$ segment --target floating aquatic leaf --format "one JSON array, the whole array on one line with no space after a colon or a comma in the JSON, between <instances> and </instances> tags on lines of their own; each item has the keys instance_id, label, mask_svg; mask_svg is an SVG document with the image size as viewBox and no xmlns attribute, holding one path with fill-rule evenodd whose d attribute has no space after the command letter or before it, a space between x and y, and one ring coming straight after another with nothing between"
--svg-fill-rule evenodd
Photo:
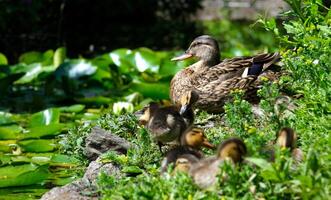
<instances>
[{"instance_id":1,"label":"floating aquatic leaf","mask_svg":"<svg viewBox=\"0 0 331 200\"><path fill-rule=\"evenodd\" d=\"M80 104L77 104L73 105L64 107L60 107L58 108L60 112L76 113L83 111L85 107L85 105Z\"/></svg>"},{"instance_id":2,"label":"floating aquatic leaf","mask_svg":"<svg viewBox=\"0 0 331 200\"><path fill-rule=\"evenodd\" d=\"M137 68L139 72L143 72L147 70L151 71L149 72L153 72L157 73L159 69L160 63L160 59L156 54L156 53L146 48L139 48L141 49L137 49L134 54L135 65Z\"/></svg>"},{"instance_id":3,"label":"floating aquatic leaf","mask_svg":"<svg viewBox=\"0 0 331 200\"><path fill-rule=\"evenodd\" d=\"M16 140L0 140L0 152L4 152L8 153L13 151L12 150L11 145L16 144Z\"/></svg>"},{"instance_id":4,"label":"floating aquatic leaf","mask_svg":"<svg viewBox=\"0 0 331 200\"><path fill-rule=\"evenodd\" d=\"M9 124L15 122L14 118L13 120L13 115L11 113L3 112L0 111L0 125Z\"/></svg>"},{"instance_id":5,"label":"floating aquatic leaf","mask_svg":"<svg viewBox=\"0 0 331 200\"><path fill-rule=\"evenodd\" d=\"M36 113L34 113L31 117L31 118L29 126L32 127L36 127L40 126L53 124L55 123L59 123L60 116L60 112L59 109L55 108L50 108Z\"/></svg>"},{"instance_id":6,"label":"floating aquatic leaf","mask_svg":"<svg viewBox=\"0 0 331 200\"><path fill-rule=\"evenodd\" d=\"M57 49L56 50L54 54L53 61L54 68L55 66L56 68L61 65L64 61L66 57L66 48L62 47L61 47Z\"/></svg>"},{"instance_id":7,"label":"floating aquatic leaf","mask_svg":"<svg viewBox=\"0 0 331 200\"><path fill-rule=\"evenodd\" d=\"M8 126L0 126L0 138L1 140L16 139L18 138L20 132L21 133L23 130L23 128L17 125L10 125Z\"/></svg>"},{"instance_id":8,"label":"floating aquatic leaf","mask_svg":"<svg viewBox=\"0 0 331 200\"><path fill-rule=\"evenodd\" d=\"M169 84L167 83L146 83L142 82L134 81L131 88L132 90L140 93L145 97L149 97L153 99L168 99L169 97Z\"/></svg>"},{"instance_id":9,"label":"floating aquatic leaf","mask_svg":"<svg viewBox=\"0 0 331 200\"><path fill-rule=\"evenodd\" d=\"M18 145L22 148L23 152L49 152L55 150L57 146L55 140L51 139L48 140L44 139L36 139L34 140L26 140L17 142Z\"/></svg>"},{"instance_id":10,"label":"floating aquatic leaf","mask_svg":"<svg viewBox=\"0 0 331 200\"><path fill-rule=\"evenodd\" d=\"M41 183L49 176L48 165L43 165L39 166L34 164L24 164L26 165L13 166L1 167L0 170L0 188L2 187L17 186L22 186Z\"/></svg>"},{"instance_id":11,"label":"floating aquatic leaf","mask_svg":"<svg viewBox=\"0 0 331 200\"><path fill-rule=\"evenodd\" d=\"M47 136L54 136L59 135L66 126L65 124L55 123L50 123L52 124L41 126L34 126L28 129L27 130L25 133L20 135L19 138L22 139L26 139L39 138Z\"/></svg>"},{"instance_id":12,"label":"floating aquatic leaf","mask_svg":"<svg viewBox=\"0 0 331 200\"><path fill-rule=\"evenodd\" d=\"M0 65L7 65L8 63L8 61L5 55L1 53L0 54Z\"/></svg>"}]
</instances>

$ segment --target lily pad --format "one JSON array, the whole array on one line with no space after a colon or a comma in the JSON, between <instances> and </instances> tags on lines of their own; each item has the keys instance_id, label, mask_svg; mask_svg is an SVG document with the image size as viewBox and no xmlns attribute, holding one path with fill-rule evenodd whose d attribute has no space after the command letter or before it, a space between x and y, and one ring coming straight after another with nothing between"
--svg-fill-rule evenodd
<instances>
[{"instance_id":1,"label":"lily pad","mask_svg":"<svg viewBox=\"0 0 331 200\"><path fill-rule=\"evenodd\" d=\"M59 107L59 111L64 112L73 113L77 113L83 111L85 107L85 105L81 104L77 104L73 105L64 107Z\"/></svg>"},{"instance_id":2,"label":"lily pad","mask_svg":"<svg viewBox=\"0 0 331 200\"><path fill-rule=\"evenodd\" d=\"M57 146L55 142L55 140L49 139L50 140L42 139L37 139L33 140L26 140L17 142L17 144L21 147L23 152L50 152L55 150Z\"/></svg>"},{"instance_id":3,"label":"lily pad","mask_svg":"<svg viewBox=\"0 0 331 200\"><path fill-rule=\"evenodd\" d=\"M36 184L42 183L49 175L50 174L48 170L48 165L44 165L40 166L32 164L24 164L26 165L13 166L9 166L0 168L0 188L4 187L15 186L22 186Z\"/></svg>"},{"instance_id":4,"label":"lily pad","mask_svg":"<svg viewBox=\"0 0 331 200\"><path fill-rule=\"evenodd\" d=\"M17 139L20 132L21 133L23 130L23 128L17 125L11 125L9 126L0 126L0 139L3 140L13 139Z\"/></svg>"},{"instance_id":5,"label":"lily pad","mask_svg":"<svg viewBox=\"0 0 331 200\"><path fill-rule=\"evenodd\" d=\"M145 97L148 97L154 99L168 99L169 97L169 83L146 83L142 82L134 81L131 88L133 90L140 93L141 94Z\"/></svg>"},{"instance_id":6,"label":"lily pad","mask_svg":"<svg viewBox=\"0 0 331 200\"><path fill-rule=\"evenodd\" d=\"M0 65L7 65L8 63L8 61L5 55L1 53L0 54Z\"/></svg>"},{"instance_id":7,"label":"lily pad","mask_svg":"<svg viewBox=\"0 0 331 200\"><path fill-rule=\"evenodd\" d=\"M159 69L160 63L160 59L155 52L151 51L150 49L144 48L140 48L135 51L134 56L135 65L137 68L139 72L143 72L148 70L148 71L157 73Z\"/></svg>"},{"instance_id":8,"label":"lily pad","mask_svg":"<svg viewBox=\"0 0 331 200\"><path fill-rule=\"evenodd\" d=\"M55 108L50 108L36 113L35 113L31 116L31 120L29 126L32 127L36 127L40 126L53 124L55 123L59 123L60 116L60 112L59 109Z\"/></svg>"},{"instance_id":9,"label":"lily pad","mask_svg":"<svg viewBox=\"0 0 331 200\"><path fill-rule=\"evenodd\" d=\"M51 124L43 126L35 126L28 129L26 133L20 135L20 139L26 139L39 138L47 136L54 136L59 135L66 126L65 124L55 123L53 124Z\"/></svg>"}]
</instances>

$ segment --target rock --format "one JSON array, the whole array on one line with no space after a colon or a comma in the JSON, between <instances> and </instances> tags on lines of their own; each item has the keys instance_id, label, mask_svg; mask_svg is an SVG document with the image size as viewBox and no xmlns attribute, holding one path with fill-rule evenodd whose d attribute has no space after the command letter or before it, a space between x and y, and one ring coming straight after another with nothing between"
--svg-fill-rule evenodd
<instances>
[{"instance_id":1,"label":"rock","mask_svg":"<svg viewBox=\"0 0 331 200\"><path fill-rule=\"evenodd\" d=\"M85 196L81 194L82 188L80 181L81 182L80 180L79 180L61 187L56 187L52 189L46 193L41 197L41 200L74 200L72 199L79 200L89 200L98 199L97 197Z\"/></svg>"},{"instance_id":2,"label":"rock","mask_svg":"<svg viewBox=\"0 0 331 200\"><path fill-rule=\"evenodd\" d=\"M120 171L120 166L112 163L107 163L103 164L99 160L95 161L92 161L89 165L82 179L83 181L88 182L93 186L97 185L96 184L96 182L95 182L100 172L103 172L107 174L108 175L113 175L118 177L122 176L121 169Z\"/></svg>"},{"instance_id":3,"label":"rock","mask_svg":"<svg viewBox=\"0 0 331 200\"><path fill-rule=\"evenodd\" d=\"M83 177L83 178L73 182L61 187L56 187L52 189L46 193L41 197L41 200L91 200L98 199L98 195L96 191L96 184L97 178L100 172L104 172L108 175L114 175L118 177L122 176L122 174L119 166L112 163L102 163L98 160L96 161L92 161L89 165Z\"/></svg>"},{"instance_id":4,"label":"rock","mask_svg":"<svg viewBox=\"0 0 331 200\"><path fill-rule=\"evenodd\" d=\"M86 145L85 150L85 154L90 161L94 160L100 155L105 152L109 150L112 150L117 152L120 154L126 154L127 151L130 147L130 143L124 139L118 136L113 134L109 131L107 131L97 126L93 128L91 132L87 137L85 141Z\"/></svg>"}]
</instances>

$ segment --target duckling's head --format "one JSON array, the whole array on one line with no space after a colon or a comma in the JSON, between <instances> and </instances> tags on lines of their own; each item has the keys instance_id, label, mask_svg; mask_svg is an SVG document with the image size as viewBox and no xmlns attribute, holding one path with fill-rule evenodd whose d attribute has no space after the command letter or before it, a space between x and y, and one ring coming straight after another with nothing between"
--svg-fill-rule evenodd
<instances>
[{"instance_id":1,"label":"duckling's head","mask_svg":"<svg viewBox=\"0 0 331 200\"><path fill-rule=\"evenodd\" d=\"M297 136L293 129L288 127L284 127L278 132L277 137L277 142L276 140L277 145L281 147L282 148L288 148L292 149L295 148L296 140L297 140Z\"/></svg>"},{"instance_id":2,"label":"duckling's head","mask_svg":"<svg viewBox=\"0 0 331 200\"><path fill-rule=\"evenodd\" d=\"M181 137L181 145L183 145L191 147L195 149L200 149L201 146L203 146L207 148L213 149L215 148L214 145L209 142L204 134L203 130L199 128L195 128L194 126L194 128L187 130L189 131L184 132L182 136Z\"/></svg>"},{"instance_id":3,"label":"duckling's head","mask_svg":"<svg viewBox=\"0 0 331 200\"><path fill-rule=\"evenodd\" d=\"M220 59L219 47L217 41L210 36L208 35L203 35L194 39L192 43L191 43L189 47L183 55L173 58L172 59L173 61L184 60L191 57L195 57L203 61L206 65L211 66L213 66L219 63Z\"/></svg>"},{"instance_id":4,"label":"duckling's head","mask_svg":"<svg viewBox=\"0 0 331 200\"><path fill-rule=\"evenodd\" d=\"M177 159L175 165L174 172L179 172L177 171L184 172L188 172L190 168L192 163L189 161L190 160L184 157L181 157Z\"/></svg>"},{"instance_id":5,"label":"duckling's head","mask_svg":"<svg viewBox=\"0 0 331 200\"><path fill-rule=\"evenodd\" d=\"M189 91L184 92L180 99L180 106L181 104L180 113L181 115L185 113L187 110L191 108L194 103L198 101L199 97L199 95L197 91L193 90L189 90Z\"/></svg>"},{"instance_id":6,"label":"duckling's head","mask_svg":"<svg viewBox=\"0 0 331 200\"><path fill-rule=\"evenodd\" d=\"M151 102L153 103L151 103L147 106L145 107L141 110L137 112L136 111L136 115L137 115L141 116L139 118L139 125L146 125L155 111L159 107L157 103Z\"/></svg>"},{"instance_id":7,"label":"duckling's head","mask_svg":"<svg viewBox=\"0 0 331 200\"><path fill-rule=\"evenodd\" d=\"M242 140L238 138L231 138L226 140L220 145L220 146L218 150L218 158L221 159L230 160L234 162L235 163L241 162L246 154L247 152L246 146Z\"/></svg>"}]
</instances>

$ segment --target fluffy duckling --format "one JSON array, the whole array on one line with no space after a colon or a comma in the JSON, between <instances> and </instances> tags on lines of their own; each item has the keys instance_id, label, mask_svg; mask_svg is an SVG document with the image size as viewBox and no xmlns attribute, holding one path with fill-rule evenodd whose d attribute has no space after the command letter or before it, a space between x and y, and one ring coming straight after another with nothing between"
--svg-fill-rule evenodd
<instances>
[{"instance_id":1,"label":"fluffy duckling","mask_svg":"<svg viewBox=\"0 0 331 200\"><path fill-rule=\"evenodd\" d=\"M194 163L198 160L196 158L200 159L204 156L203 155L199 150L200 150L202 146L207 148L214 149L214 145L209 142L204 134L203 130L202 129L193 127L194 128L190 128L185 132L181 135L180 146L176 147L168 152L162 162L161 167L161 172L167 171L166 170L169 164L174 163L175 163L175 172L177 168L181 171L189 171L183 169L188 169L190 164Z\"/></svg>"},{"instance_id":2,"label":"fluffy duckling","mask_svg":"<svg viewBox=\"0 0 331 200\"><path fill-rule=\"evenodd\" d=\"M192 125L194 120L194 112L192 106L198 99L198 94L193 91L187 91L182 95L181 100L179 106L172 106L160 107L157 103L152 103L148 106L143 109L140 113L144 113L139 117L139 123L147 128L151 134L154 140L158 142L159 146L165 143L171 142L180 139L180 135Z\"/></svg>"},{"instance_id":3,"label":"fluffy duckling","mask_svg":"<svg viewBox=\"0 0 331 200\"><path fill-rule=\"evenodd\" d=\"M202 154L198 151L187 146L177 146L177 147L169 151L164 158L161 163L161 173L163 173L167 171L170 164L175 164L174 174L177 171L188 172L189 169L192 164L197 162L202 158Z\"/></svg>"},{"instance_id":4,"label":"fluffy duckling","mask_svg":"<svg viewBox=\"0 0 331 200\"><path fill-rule=\"evenodd\" d=\"M149 131L152 137L158 144L161 150L162 144L174 141L179 139L180 135L187 129L187 125L184 120L175 107L171 106L167 107L159 107L156 103L152 103L143 109L143 113L139 119L139 124L144 125Z\"/></svg>"},{"instance_id":5,"label":"fluffy duckling","mask_svg":"<svg viewBox=\"0 0 331 200\"><path fill-rule=\"evenodd\" d=\"M296 133L295 132L292 128L285 127L280 130L277 135L276 145L277 145L282 148L289 148L293 159L297 164L303 160L303 154L302 150L296 147L297 137Z\"/></svg>"},{"instance_id":6,"label":"fluffy duckling","mask_svg":"<svg viewBox=\"0 0 331 200\"><path fill-rule=\"evenodd\" d=\"M214 149L215 147L214 145L209 142L204 133L203 129L202 129L194 127L189 129L181 135L181 137L180 144L183 146L187 146L198 150L201 149L202 146L207 148Z\"/></svg>"},{"instance_id":7,"label":"fluffy duckling","mask_svg":"<svg viewBox=\"0 0 331 200\"><path fill-rule=\"evenodd\" d=\"M192 177L195 183L201 188L207 188L215 184L217 180L217 176L219 173L219 166L224 163L225 160L229 161L234 164L242 162L244 157L247 153L246 146L242 140L237 138L232 138L223 142L220 146L216 157L210 157L202 160L194 164L190 168L189 173Z\"/></svg>"}]
</instances>

